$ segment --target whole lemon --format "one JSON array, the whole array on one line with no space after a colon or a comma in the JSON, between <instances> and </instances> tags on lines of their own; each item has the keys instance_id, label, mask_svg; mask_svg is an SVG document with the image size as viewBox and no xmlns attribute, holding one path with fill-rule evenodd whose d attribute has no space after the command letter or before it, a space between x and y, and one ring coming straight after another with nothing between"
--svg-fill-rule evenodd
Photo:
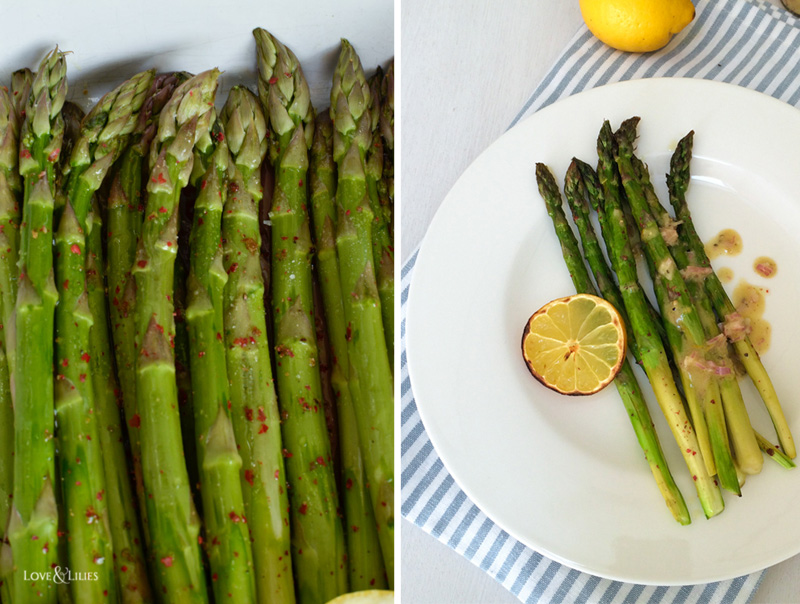
<instances>
[{"instance_id":1,"label":"whole lemon","mask_svg":"<svg viewBox=\"0 0 800 604\"><path fill-rule=\"evenodd\" d=\"M693 20L695 13L694 4L689 0L580 0L580 6L583 18L590 31L601 41L615 49L630 52L649 52L662 48L669 42L673 35L679 32Z\"/></svg>"}]
</instances>

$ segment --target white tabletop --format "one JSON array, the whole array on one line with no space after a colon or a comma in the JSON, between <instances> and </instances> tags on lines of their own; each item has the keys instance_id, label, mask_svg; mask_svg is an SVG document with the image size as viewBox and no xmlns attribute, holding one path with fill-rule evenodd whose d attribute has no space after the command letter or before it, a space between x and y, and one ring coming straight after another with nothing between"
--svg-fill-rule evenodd
<instances>
[{"instance_id":1,"label":"white tabletop","mask_svg":"<svg viewBox=\"0 0 800 604\"><path fill-rule=\"evenodd\" d=\"M404 263L421 241L440 203L463 171L492 142L499 137L582 23L577 0L506 0L500 3L483 0L403 0L401 7L401 133L401 258ZM404 519L402 523L402 604L469 604L473 603L512 604L518 600L481 570ZM752 603L786 604L800 602L800 555L770 569ZM779 7L781 0L768 0Z\"/></svg>"}]
</instances>

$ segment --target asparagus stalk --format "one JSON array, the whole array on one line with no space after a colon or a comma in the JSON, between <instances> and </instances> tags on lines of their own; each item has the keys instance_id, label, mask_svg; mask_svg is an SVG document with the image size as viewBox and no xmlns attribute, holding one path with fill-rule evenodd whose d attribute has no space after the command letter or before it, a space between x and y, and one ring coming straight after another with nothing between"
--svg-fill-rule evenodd
<instances>
[{"instance_id":1,"label":"asparagus stalk","mask_svg":"<svg viewBox=\"0 0 800 604\"><path fill-rule=\"evenodd\" d=\"M676 217L681 223L681 234L695 257L695 261L702 267L712 268L703 244L696 230L685 198L690 179L689 167L693 141L693 132L690 133L680 141L671 159L671 168L668 178L668 186L670 193L670 201L674 209ZM778 397L770 378L749 338L746 336L734 338L732 343L738 356L759 392L770 415L784 453L792 460L796 455L796 448ZM737 312L718 277L712 270L705 278L705 286L712 303L718 315L726 319Z\"/></svg>"},{"instance_id":2,"label":"asparagus stalk","mask_svg":"<svg viewBox=\"0 0 800 604\"><path fill-rule=\"evenodd\" d=\"M648 262L663 320L671 342L677 366L685 377L684 386L695 426L705 417L711 448L707 451L700 448L710 474L716 470L722 486L740 496L740 488L731 453L722 403L718 376L705 367L713 353L712 344L707 343L706 334L700 315L648 205L642 184L637 177L632 158L637 118L625 122L616 136L617 148L615 156L628 202L640 229L641 238ZM692 409L690 392L695 393L700 405L698 409ZM625 132L628 128L634 132Z\"/></svg>"},{"instance_id":3,"label":"asparagus stalk","mask_svg":"<svg viewBox=\"0 0 800 604\"><path fill-rule=\"evenodd\" d=\"M640 352L642 366L648 377L659 404L693 478L698 495L706 517L711 517L721 512L725 506L719 489L708 472L699 450L696 433L684 409L684 404L673 378L667 355L645 295L639 284L635 258L631 249L618 191L604 182L602 187L589 187L590 194L594 195L593 205L599 207L606 217L603 235L610 255L614 263L625 308L632 325L633 334ZM606 121L600 134L606 133L598 141L598 152L601 158L607 154L610 128Z\"/></svg>"},{"instance_id":4,"label":"asparagus stalk","mask_svg":"<svg viewBox=\"0 0 800 604\"><path fill-rule=\"evenodd\" d=\"M189 369L193 393L194 424L207 548L214 594L217 601L256 602L255 574L240 477L242 461L237 449L228 406L229 392L223 335L223 292L227 277L222 263L221 224L224 201L227 193L227 177L230 155L223 136L219 136L219 141L200 185L194 208L193 224L189 244L190 251L186 317L189 340ZM214 132L223 135L217 124Z\"/></svg>"},{"instance_id":5,"label":"asparagus stalk","mask_svg":"<svg viewBox=\"0 0 800 604\"><path fill-rule=\"evenodd\" d=\"M19 224L19 205L22 193L22 186L18 171L18 153L20 122L11 94L0 87L0 545L5 541L6 527L11 509L13 485L14 423L12 398L10 386L10 365L8 356L7 328L13 321L13 311L17 296ZM10 569L6 569L0 559L0 599L10 600L10 583L6 578Z\"/></svg>"},{"instance_id":6,"label":"asparagus stalk","mask_svg":"<svg viewBox=\"0 0 800 604\"><path fill-rule=\"evenodd\" d=\"M13 384L15 444L13 504L7 532L14 564L13 600L22 602L37 598L45 602L55 602L56 590L53 583L23 580L23 573L41 572L43 577L57 563L58 521L53 482L55 476L53 370L54 310L58 294L54 283L52 243L55 176L65 126L60 115L67 91L65 57L56 48L45 57L33 82L21 132L19 170L24 182L24 202L20 244L20 277L16 308L16 317L8 343L13 349Z\"/></svg>"},{"instance_id":7,"label":"asparagus stalk","mask_svg":"<svg viewBox=\"0 0 800 604\"><path fill-rule=\"evenodd\" d=\"M186 73L156 75L153 79L137 118L137 122L131 135L131 142L116 165L106 205L107 221L107 244L108 254L107 267L110 317L114 348L114 354L131 452L135 490L145 539L149 541L141 463L140 424L135 385L135 328L134 324L135 282L131 274L141 230L144 209L143 182L150 145L156 133L160 111L172 95L176 87L188 78Z\"/></svg>"},{"instance_id":8,"label":"asparagus stalk","mask_svg":"<svg viewBox=\"0 0 800 604\"><path fill-rule=\"evenodd\" d=\"M85 237L71 204L67 202L56 236L56 280L59 292L59 303L56 310L56 360L57 364L55 406L58 429L60 472L66 516L69 569L84 576L94 576L96 580L71 582L70 587L73 600L77 602L97 602L109 596L112 600L117 597L105 480L98 422L92 385L90 330L93 324L86 287L85 261L86 247Z\"/></svg>"},{"instance_id":9,"label":"asparagus stalk","mask_svg":"<svg viewBox=\"0 0 800 604\"><path fill-rule=\"evenodd\" d=\"M299 63L293 53L267 32L258 28L254 33L258 43L259 95L267 111L276 175L270 216L272 227L271 271L272 275L272 315L275 333L276 379L284 445L289 453L286 463L289 478L292 528L292 548L299 602L325 602L347 591L346 556L343 530L338 513L338 496L322 400L319 354L314 324L311 252L307 191L308 149L313 131L313 110L310 104L308 86Z\"/></svg>"},{"instance_id":10,"label":"asparagus stalk","mask_svg":"<svg viewBox=\"0 0 800 604\"><path fill-rule=\"evenodd\" d=\"M704 330L709 349L709 369L717 372L725 420L738 469L748 475L760 472L763 460L728 353L726 342L718 326L711 302L705 291L702 281L705 270L695 264L685 242L677 234L677 224L658 200L647 168L637 156L631 154L631 161L637 177L641 183L645 198L682 275L686 276L686 285Z\"/></svg>"},{"instance_id":11,"label":"asparagus stalk","mask_svg":"<svg viewBox=\"0 0 800 604\"><path fill-rule=\"evenodd\" d=\"M614 381L643 452L666 504L676 520L684 526L691 522L688 509L667 465L642 392L627 359ZM536 165L537 183L560 242L563 256L577 292L598 295L578 248L578 243L568 223L562 207L563 203L555 180L549 169L540 163ZM578 209L576 223L583 223L582 217L586 204L580 184L580 175L577 164L573 161L567 174L567 197L572 208ZM587 223L578 227L586 254L594 257L596 240ZM592 262L598 269L605 260L595 258ZM601 278L604 285L600 293L605 296L605 291L612 291Z\"/></svg>"},{"instance_id":12,"label":"asparagus stalk","mask_svg":"<svg viewBox=\"0 0 800 604\"><path fill-rule=\"evenodd\" d=\"M373 507L378 528L382 552L387 570L389 586L393 586L394 564L394 428L392 373L386 346L372 251L372 213L369 202L365 172L365 156L371 140L370 92L358 57L349 42L343 40L331 90L331 116L334 125L333 140L334 159L338 167L337 199L338 211L336 242L345 313L350 371L351 392L358 390L360 394L354 400L356 417Z\"/></svg>"},{"instance_id":13,"label":"asparagus stalk","mask_svg":"<svg viewBox=\"0 0 800 604\"><path fill-rule=\"evenodd\" d=\"M158 130L151 149L145 216L133 274L136 283L135 322L138 356L136 362L136 393L141 429L141 458L151 552L158 583L165 597L174 602L204 602L208 600L198 539L200 530L199 520L193 504L181 439L174 357L172 348L175 332L172 301L174 265L177 249L178 201L192 171L194 146L210 128L219 72L215 69L196 75L179 86L161 112Z\"/></svg>"},{"instance_id":14,"label":"asparagus stalk","mask_svg":"<svg viewBox=\"0 0 800 604\"><path fill-rule=\"evenodd\" d=\"M224 313L226 357L230 390L231 418L242 461L242 486L246 513L251 534L258 600L279 604L295 602L289 523L289 506L284 465L279 413L270 358L270 343L268 337L260 256L259 202L261 195L259 168L266 153L266 121L256 98L245 88L234 87L220 115L236 168L229 171L230 181L222 219L223 263L228 279L224 289Z\"/></svg>"},{"instance_id":15,"label":"asparagus stalk","mask_svg":"<svg viewBox=\"0 0 800 604\"><path fill-rule=\"evenodd\" d=\"M87 253L86 266L86 281L89 308L93 322L90 332L89 353L95 406L100 432L100 442L103 453L106 489L118 587L121 601L125 603L147 602L152 598L138 516L130 478L127 471L124 431L120 414L119 388L111 349L107 302L104 283L104 268L102 242L103 228L100 210L95 203L88 216L86 240Z\"/></svg>"},{"instance_id":16,"label":"asparagus stalk","mask_svg":"<svg viewBox=\"0 0 800 604\"><path fill-rule=\"evenodd\" d=\"M384 194L382 181L383 177L385 152L380 126L381 112L381 85L384 79L382 70L379 66L374 76L369 81L372 104L371 112L372 118L372 145L367 149L365 171L370 204L374 218L372 226L372 241L376 279L381 306L386 343L390 366L393 367L394 353L394 263L393 244L385 209L389 203L380 199Z\"/></svg>"},{"instance_id":17,"label":"asparagus stalk","mask_svg":"<svg viewBox=\"0 0 800 604\"><path fill-rule=\"evenodd\" d=\"M365 474L363 455L360 447L353 398L361 393L351 390L348 380L350 374L347 341L347 332L335 240L337 217L335 201L336 180L335 165L332 155L332 124L328 113L322 113L316 118L314 139L311 151L310 184L313 232L322 301L332 354L331 377L337 406L342 475L339 485L343 502L350 589L354 591L373 588L379 589L386 586L385 570Z\"/></svg>"}]
</instances>

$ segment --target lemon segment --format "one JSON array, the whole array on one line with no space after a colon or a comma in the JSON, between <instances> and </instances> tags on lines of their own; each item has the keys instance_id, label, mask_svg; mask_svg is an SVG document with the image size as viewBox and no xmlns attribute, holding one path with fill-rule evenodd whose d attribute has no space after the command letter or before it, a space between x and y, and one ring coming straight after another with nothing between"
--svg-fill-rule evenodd
<instances>
[{"instance_id":1,"label":"lemon segment","mask_svg":"<svg viewBox=\"0 0 800 604\"><path fill-rule=\"evenodd\" d=\"M328 602L327 604L394 604L394 592L386 590L366 590L362 591L353 592L341 595Z\"/></svg>"},{"instance_id":2,"label":"lemon segment","mask_svg":"<svg viewBox=\"0 0 800 604\"><path fill-rule=\"evenodd\" d=\"M580 6L583 18L590 31L599 39L610 47L627 52L649 52L657 50L667 45L674 35L683 30L695 17L695 8L691 0L580 0Z\"/></svg>"},{"instance_id":3,"label":"lemon segment","mask_svg":"<svg viewBox=\"0 0 800 604\"><path fill-rule=\"evenodd\" d=\"M545 386L563 394L582 395L595 393L611 383L624 362L627 342L625 330L619 312L606 300L589 294L578 294L549 302L531 316L524 329L522 340L523 357L531 374Z\"/></svg>"}]
</instances>

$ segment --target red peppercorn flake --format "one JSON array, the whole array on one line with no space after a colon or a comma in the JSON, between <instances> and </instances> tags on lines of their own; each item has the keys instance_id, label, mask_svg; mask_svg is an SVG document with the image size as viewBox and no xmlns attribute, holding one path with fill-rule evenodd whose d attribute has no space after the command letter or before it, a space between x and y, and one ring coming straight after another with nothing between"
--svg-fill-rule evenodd
<instances>
[{"instance_id":1,"label":"red peppercorn flake","mask_svg":"<svg viewBox=\"0 0 800 604\"><path fill-rule=\"evenodd\" d=\"M353 484L353 482L351 478L348 478L345 485L346 489L350 490L352 488Z\"/></svg>"},{"instance_id":2,"label":"red peppercorn flake","mask_svg":"<svg viewBox=\"0 0 800 604\"><path fill-rule=\"evenodd\" d=\"M325 462L324 458L322 456L318 456L316 460L317 464L324 466L326 465Z\"/></svg>"},{"instance_id":3,"label":"red peppercorn flake","mask_svg":"<svg viewBox=\"0 0 800 604\"><path fill-rule=\"evenodd\" d=\"M141 268L143 268L147 266L147 261L145 260L141 260L137 261L137 266Z\"/></svg>"},{"instance_id":4,"label":"red peppercorn flake","mask_svg":"<svg viewBox=\"0 0 800 604\"><path fill-rule=\"evenodd\" d=\"M139 414L134 414L130 419L128 423L131 428L139 428L140 426L140 418Z\"/></svg>"},{"instance_id":5,"label":"red peppercorn flake","mask_svg":"<svg viewBox=\"0 0 800 604\"><path fill-rule=\"evenodd\" d=\"M244 411L247 421L252 421L253 419L253 409L249 407L245 407Z\"/></svg>"},{"instance_id":6,"label":"red peppercorn flake","mask_svg":"<svg viewBox=\"0 0 800 604\"><path fill-rule=\"evenodd\" d=\"M263 407L259 407L258 410L258 419L261 423L266 421L266 415L264 411Z\"/></svg>"},{"instance_id":7,"label":"red peppercorn flake","mask_svg":"<svg viewBox=\"0 0 800 604\"><path fill-rule=\"evenodd\" d=\"M71 252L75 254L79 254L81 253L81 249L79 245L77 244L72 244L70 248Z\"/></svg>"},{"instance_id":8,"label":"red peppercorn flake","mask_svg":"<svg viewBox=\"0 0 800 604\"><path fill-rule=\"evenodd\" d=\"M268 429L268 426L265 424L263 422L260 426L258 433L259 434L263 434L267 433Z\"/></svg>"},{"instance_id":9,"label":"red peppercorn flake","mask_svg":"<svg viewBox=\"0 0 800 604\"><path fill-rule=\"evenodd\" d=\"M244 473L244 477L247 482L249 483L251 487L254 485L254 474L252 470L248 469L246 469Z\"/></svg>"},{"instance_id":10,"label":"red peppercorn flake","mask_svg":"<svg viewBox=\"0 0 800 604\"><path fill-rule=\"evenodd\" d=\"M168 556L161 558L161 563L165 566L170 568L173 564L173 557L171 556Z\"/></svg>"},{"instance_id":11,"label":"red peppercorn flake","mask_svg":"<svg viewBox=\"0 0 800 604\"><path fill-rule=\"evenodd\" d=\"M360 529L360 527L356 525L352 525L351 528L351 530L355 533L359 531Z\"/></svg>"},{"instance_id":12,"label":"red peppercorn flake","mask_svg":"<svg viewBox=\"0 0 800 604\"><path fill-rule=\"evenodd\" d=\"M230 520L235 524L241 522L241 517L234 511L230 511L229 516Z\"/></svg>"},{"instance_id":13,"label":"red peppercorn flake","mask_svg":"<svg viewBox=\"0 0 800 604\"><path fill-rule=\"evenodd\" d=\"M307 503L303 502L299 507L299 513L303 515L306 515L307 511L308 508Z\"/></svg>"},{"instance_id":14,"label":"red peppercorn flake","mask_svg":"<svg viewBox=\"0 0 800 604\"><path fill-rule=\"evenodd\" d=\"M90 356L87 352L84 352L81 356L81 358L83 361L88 363L89 362L91 357Z\"/></svg>"}]
</instances>

